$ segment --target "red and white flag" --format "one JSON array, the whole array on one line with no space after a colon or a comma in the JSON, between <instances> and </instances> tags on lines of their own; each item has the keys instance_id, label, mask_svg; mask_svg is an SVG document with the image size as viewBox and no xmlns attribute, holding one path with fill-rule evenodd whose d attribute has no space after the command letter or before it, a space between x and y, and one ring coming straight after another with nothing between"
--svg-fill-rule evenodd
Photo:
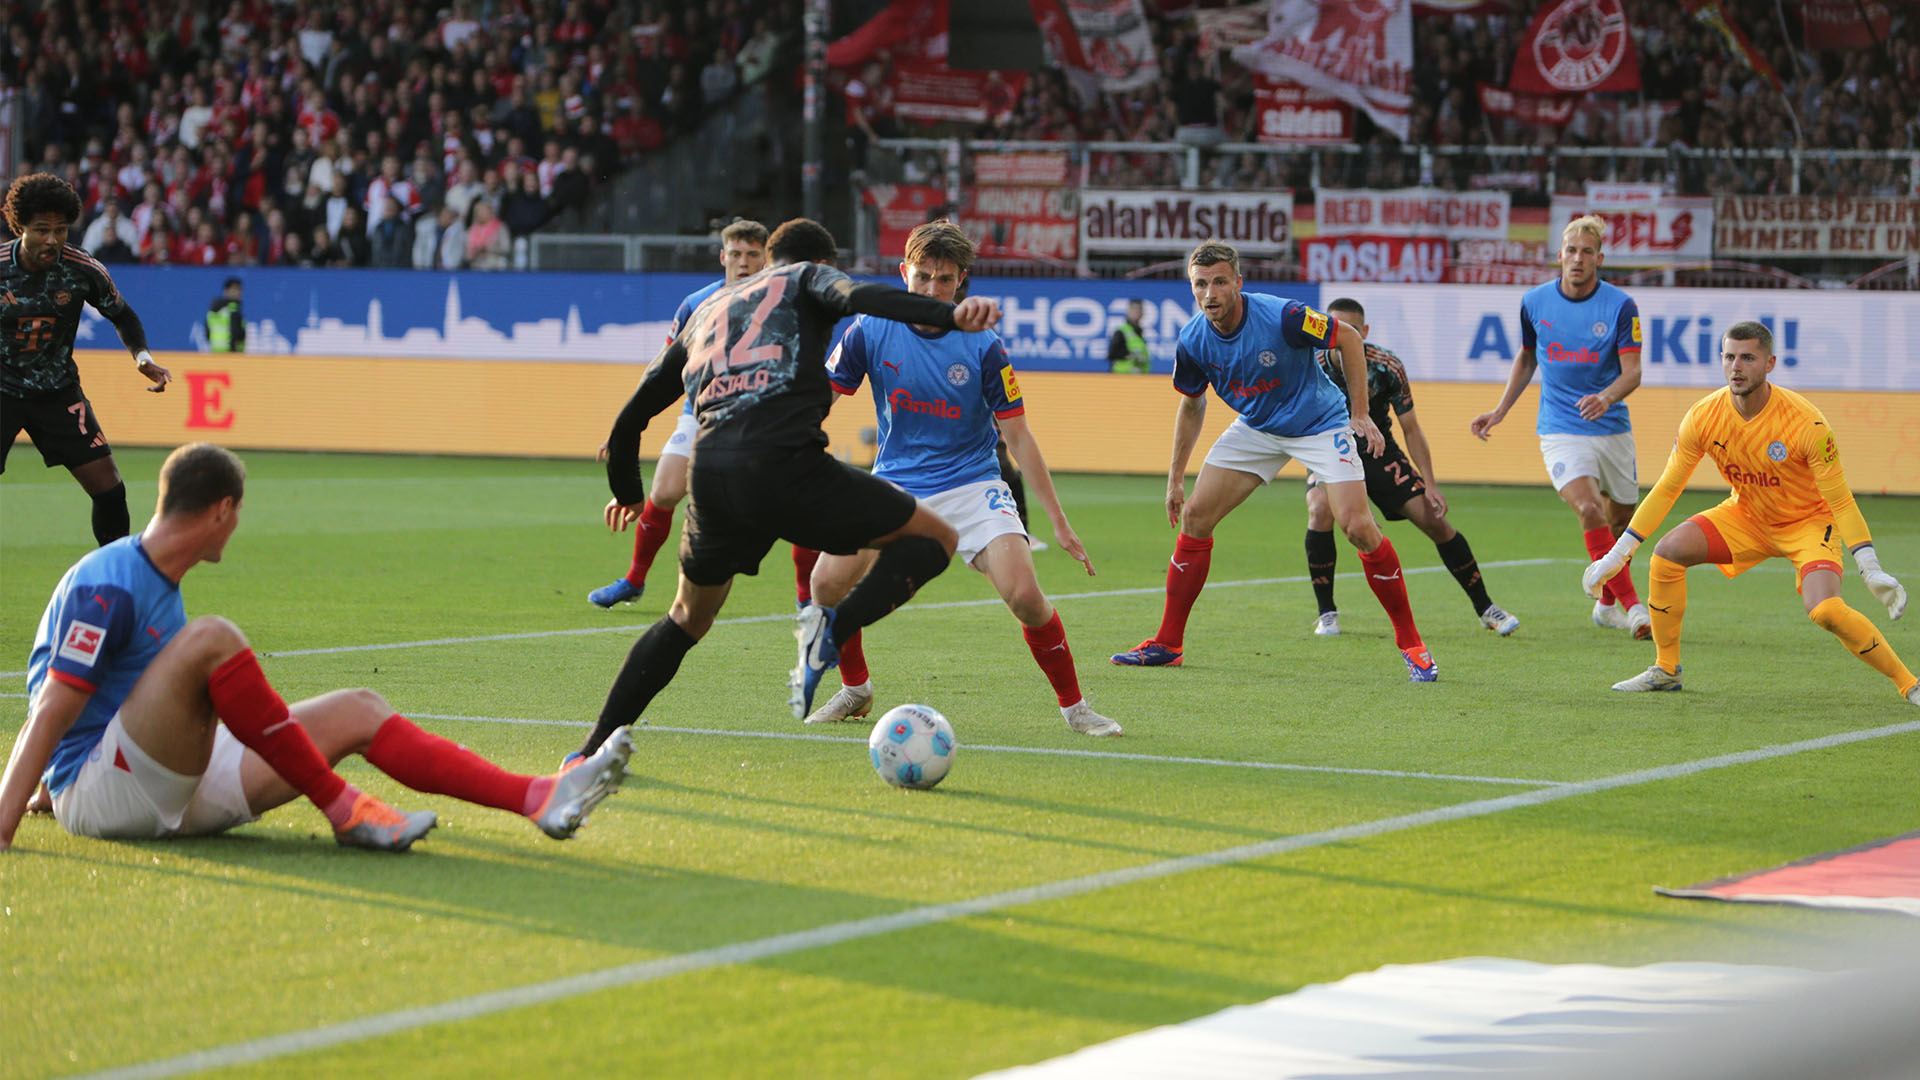
<instances>
[{"instance_id":1,"label":"red and white flag","mask_svg":"<svg viewBox=\"0 0 1920 1080\"><path fill-rule=\"evenodd\" d=\"M1159 77L1158 59L1140 0L1028 0L1050 57L1064 68L1094 82L1103 91L1128 91L1154 83Z\"/></svg>"},{"instance_id":2,"label":"red and white flag","mask_svg":"<svg viewBox=\"0 0 1920 1080\"><path fill-rule=\"evenodd\" d=\"M1848 48L1873 48L1887 40L1891 31L1892 12L1884 0L1803 0L1801 10L1806 46L1811 49Z\"/></svg>"},{"instance_id":3,"label":"red and white flag","mask_svg":"<svg viewBox=\"0 0 1920 1080\"><path fill-rule=\"evenodd\" d=\"M1546 95L1635 90L1641 86L1637 57L1631 37L1629 20L1620 0L1550 0L1536 15L1525 36L1508 87L1514 91Z\"/></svg>"},{"instance_id":4,"label":"red and white flag","mask_svg":"<svg viewBox=\"0 0 1920 1080\"><path fill-rule=\"evenodd\" d=\"M1566 96L1545 96L1503 89L1481 81L1476 87L1482 111L1490 115L1516 118L1522 122L1545 126L1563 126L1571 121L1576 103L1574 98Z\"/></svg>"},{"instance_id":5,"label":"red and white flag","mask_svg":"<svg viewBox=\"0 0 1920 1080\"><path fill-rule=\"evenodd\" d=\"M1233 50L1237 62L1274 80L1291 82L1324 92L1364 109L1377 124L1404 140L1408 137L1412 57L1411 0L1270 0L1268 35L1263 41Z\"/></svg>"}]
</instances>

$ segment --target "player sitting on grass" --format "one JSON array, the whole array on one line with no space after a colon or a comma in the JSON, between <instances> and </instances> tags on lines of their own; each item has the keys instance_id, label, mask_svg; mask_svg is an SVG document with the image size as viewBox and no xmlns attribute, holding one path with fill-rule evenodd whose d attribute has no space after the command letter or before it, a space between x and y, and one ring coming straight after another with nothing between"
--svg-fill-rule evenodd
<instances>
[{"instance_id":1,"label":"player sitting on grass","mask_svg":"<svg viewBox=\"0 0 1920 1080\"><path fill-rule=\"evenodd\" d=\"M1037 583L1029 539L996 458L996 424L1022 474L1029 479L1063 549L1094 573L1089 557L1061 507L1042 453L1024 418L1025 402L999 336L990 330L971 334L860 316L847 331L827 362L833 388L841 395L854 395L863 380L870 382L878 417L878 453L873 473L919 499L959 530L959 559L986 575L1018 621L1031 653L1052 686L1065 721L1076 732L1098 736L1122 734L1119 724L1093 711L1082 694L1060 617ZM958 225L942 221L920 225L908 237L899 271L909 292L951 302L964 285L975 247ZM833 722L869 715L875 698L858 633L839 644L842 688L805 722ZM814 593L824 605L839 603L871 565L876 553L870 550L847 556L825 555L814 569Z\"/></svg>"},{"instance_id":2,"label":"player sitting on grass","mask_svg":"<svg viewBox=\"0 0 1920 1080\"><path fill-rule=\"evenodd\" d=\"M1866 523L1846 482L1834 436L1822 413L1803 396L1767 381L1775 363L1770 329L1750 320L1733 325L1724 336L1721 363L1728 385L1698 402L1686 414L1665 470L1614 547L1587 568L1582 584L1592 596L1624 566L1635 548L1661 524L1704 455L1712 458L1733 489L1728 499L1680 524L1657 543L1650 565L1650 607L1657 662L1643 673L1612 687L1624 691L1676 691L1682 689L1679 641L1686 604L1686 567L1709 561L1731 578L1774 556L1792 561L1808 617L1884 676L1910 701L1920 705L1920 683L1870 621L1840 598L1843 540L1868 587L1896 621L1908 603L1905 589L1880 567Z\"/></svg>"},{"instance_id":3,"label":"player sitting on grass","mask_svg":"<svg viewBox=\"0 0 1920 1080\"><path fill-rule=\"evenodd\" d=\"M110 543L86 555L62 577L40 623L28 667L29 713L0 780L0 850L8 848L43 772L55 818L71 834L97 837L146 838L217 833L252 820L302 794L323 811L342 845L403 852L437 823L433 812L400 813L348 784L330 765L354 753L406 786L524 815L555 839L566 839L624 778L630 742L612 741L597 756L558 776L517 776L397 715L378 694L364 689L336 691L288 706L270 685L238 627L219 616L186 619L178 583L200 562L219 562L239 519L246 473L238 457L219 447L199 442L175 449L160 469L158 511L141 534Z\"/></svg>"},{"instance_id":4,"label":"player sitting on grass","mask_svg":"<svg viewBox=\"0 0 1920 1080\"><path fill-rule=\"evenodd\" d=\"M1519 626L1519 619L1492 603L1468 540L1446 518L1448 506L1434 477L1430 446L1418 421L1405 369L1397 356L1369 341L1364 344L1370 413L1384 440L1384 452L1363 457L1367 497L1387 520L1410 520L1433 541L1444 565L1460 585L1483 626L1507 637ZM1319 636L1337 636L1340 631L1333 581L1338 558L1332 531L1334 519L1324 486L1311 474L1307 486L1308 523L1305 542L1309 575L1319 609L1313 632ZM1357 300L1341 297L1328 305L1328 313L1368 337L1364 308ZM1345 375L1340 353L1330 349L1319 353L1320 366L1337 388L1345 392ZM1393 419L1397 414L1408 445L1404 450L1393 437Z\"/></svg>"},{"instance_id":5,"label":"player sitting on grass","mask_svg":"<svg viewBox=\"0 0 1920 1080\"><path fill-rule=\"evenodd\" d=\"M1188 258L1190 284L1199 311L1179 334L1173 382L1181 396L1166 495L1166 513L1178 533L1167 577L1163 622L1155 635L1129 651L1110 657L1113 663L1132 666L1172 666L1182 662L1185 626L1209 572L1215 526L1294 458L1322 480L1335 519L1358 552L1369 583L1393 624L1396 642L1412 682L1434 682L1438 668L1421 639L1410 610L1400 560L1369 511L1360 453L1379 454L1385 444L1370 415L1365 362L1360 331L1301 303L1244 291L1236 250L1227 244L1209 241L1198 246ZM1184 487L1189 460L1203 426L1208 385L1239 415L1216 441L1206 458L1189 502ZM1347 376L1347 392L1342 394L1322 371L1314 350L1338 346Z\"/></svg>"}]
</instances>

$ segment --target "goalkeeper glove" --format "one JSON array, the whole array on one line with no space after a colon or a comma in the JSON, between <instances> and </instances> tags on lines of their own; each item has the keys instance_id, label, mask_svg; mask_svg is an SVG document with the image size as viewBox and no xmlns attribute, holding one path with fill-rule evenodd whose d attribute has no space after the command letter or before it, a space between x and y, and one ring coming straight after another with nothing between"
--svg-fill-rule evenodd
<instances>
[{"instance_id":1,"label":"goalkeeper glove","mask_svg":"<svg viewBox=\"0 0 1920 1080\"><path fill-rule=\"evenodd\" d=\"M1589 597L1599 600L1606 583L1612 579L1628 562L1644 538L1626 529L1607 553L1587 567L1582 578L1583 589Z\"/></svg>"},{"instance_id":2,"label":"goalkeeper glove","mask_svg":"<svg viewBox=\"0 0 1920 1080\"><path fill-rule=\"evenodd\" d=\"M1868 588L1876 598L1886 606L1890 619L1897 620L1903 615L1907 604L1907 594L1905 589L1896 579L1881 568L1874 547L1870 544L1864 544L1853 552L1857 567Z\"/></svg>"}]
</instances>

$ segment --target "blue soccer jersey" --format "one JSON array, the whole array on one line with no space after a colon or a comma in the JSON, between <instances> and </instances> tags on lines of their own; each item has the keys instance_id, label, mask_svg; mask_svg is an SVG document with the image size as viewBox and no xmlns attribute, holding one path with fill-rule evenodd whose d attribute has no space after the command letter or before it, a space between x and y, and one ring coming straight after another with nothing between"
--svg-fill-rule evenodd
<instances>
[{"instance_id":1,"label":"blue soccer jersey","mask_svg":"<svg viewBox=\"0 0 1920 1080\"><path fill-rule=\"evenodd\" d=\"M1179 333L1173 377L1176 390L1189 397L1201 396L1209 386L1254 429L1279 437L1297 437L1333 431L1350 423L1348 399L1322 371L1315 350L1334 347L1337 331L1335 320L1303 303L1257 293L1241 293L1245 311L1241 325L1232 335L1223 335L1199 312Z\"/></svg>"},{"instance_id":2,"label":"blue soccer jersey","mask_svg":"<svg viewBox=\"0 0 1920 1080\"><path fill-rule=\"evenodd\" d=\"M1568 299L1557 278L1530 289L1523 298L1521 308L1522 346L1534 350L1542 385L1537 428L1539 434L1609 435L1631 431L1629 411L1624 402L1615 403L1596 421L1581 419L1576 403L1584 396L1602 391L1620 377L1620 353L1641 350L1641 335L1637 305L1625 291L1603 281L1585 300Z\"/></svg>"},{"instance_id":3,"label":"blue soccer jersey","mask_svg":"<svg viewBox=\"0 0 1920 1080\"><path fill-rule=\"evenodd\" d=\"M68 786L143 672L171 638L186 624L179 586L154 567L135 535L114 541L87 554L62 577L39 624L29 662L27 690L33 701L48 677L91 694L79 718L57 744L43 779L54 793Z\"/></svg>"},{"instance_id":4,"label":"blue soccer jersey","mask_svg":"<svg viewBox=\"0 0 1920 1080\"><path fill-rule=\"evenodd\" d=\"M668 331L667 342L671 343L679 337L698 307L726 284L725 280L721 279L704 286L684 298L676 310ZM684 399L682 413L689 416L694 414L694 401L690 395Z\"/></svg>"},{"instance_id":5,"label":"blue soccer jersey","mask_svg":"<svg viewBox=\"0 0 1920 1080\"><path fill-rule=\"evenodd\" d=\"M878 418L878 455L873 472L919 498L999 477L993 418L1023 415L1025 402L1000 338L994 332L922 331L903 323L863 316L855 320L828 359L828 372L837 393L855 394L864 379L870 383Z\"/></svg>"}]
</instances>

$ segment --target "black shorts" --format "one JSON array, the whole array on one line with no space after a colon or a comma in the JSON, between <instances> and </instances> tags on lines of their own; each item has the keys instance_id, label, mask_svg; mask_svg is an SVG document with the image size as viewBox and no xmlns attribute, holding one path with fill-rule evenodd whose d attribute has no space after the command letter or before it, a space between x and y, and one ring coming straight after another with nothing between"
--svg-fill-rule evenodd
<instances>
[{"instance_id":1,"label":"black shorts","mask_svg":"<svg viewBox=\"0 0 1920 1080\"><path fill-rule=\"evenodd\" d=\"M72 387L43 394L24 397L0 393L0 472L4 472L6 459L19 433L25 430L48 467L61 466L72 468L109 456L112 452L90 404L76 382Z\"/></svg>"},{"instance_id":2,"label":"black shorts","mask_svg":"<svg viewBox=\"0 0 1920 1080\"><path fill-rule=\"evenodd\" d=\"M744 459L703 460L696 450L689 473L689 501L680 541L681 571L692 584L716 587L738 574L754 574L777 539L831 554L849 555L907 524L917 509L915 498L891 484L841 463L822 450L811 448L791 454Z\"/></svg>"},{"instance_id":3,"label":"black shorts","mask_svg":"<svg viewBox=\"0 0 1920 1080\"><path fill-rule=\"evenodd\" d=\"M1406 453L1390 436L1378 458L1362 453L1366 488L1369 499L1385 518L1392 520L1406 520L1404 509L1407 502L1424 494L1427 486ZM1309 486L1321 483L1316 477Z\"/></svg>"}]
</instances>

